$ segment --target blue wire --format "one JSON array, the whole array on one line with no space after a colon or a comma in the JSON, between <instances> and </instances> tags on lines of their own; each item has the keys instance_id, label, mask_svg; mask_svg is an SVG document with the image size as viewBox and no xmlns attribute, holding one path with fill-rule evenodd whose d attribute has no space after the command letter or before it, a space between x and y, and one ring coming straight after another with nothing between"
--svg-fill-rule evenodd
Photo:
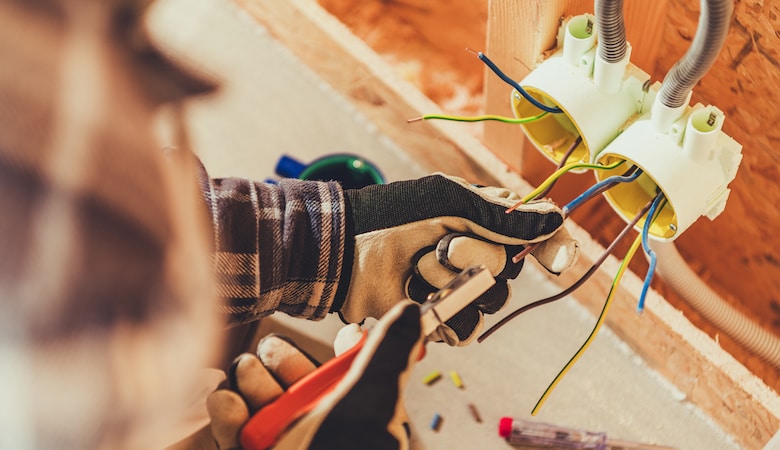
<instances>
[{"instance_id":1,"label":"blue wire","mask_svg":"<svg viewBox=\"0 0 780 450\"><path fill-rule=\"evenodd\" d=\"M593 185L573 200L563 207L563 211L564 215L568 215L572 211L578 207L583 203L593 197L613 184L630 182L635 180L642 174L642 170L637 168L634 172L629 175L618 175L609 177Z\"/></svg>"},{"instance_id":2,"label":"blue wire","mask_svg":"<svg viewBox=\"0 0 780 450\"><path fill-rule=\"evenodd\" d=\"M653 222L656 211L659 205L664 197L663 193L659 193L654 200L649 211L642 230L642 245L645 252L650 259L649 266L644 282L637 306L637 312L642 313L643 312L646 295L651 283L655 269L657 259L656 254L649 246L648 239L650 224Z\"/></svg>"},{"instance_id":3,"label":"blue wire","mask_svg":"<svg viewBox=\"0 0 780 450\"><path fill-rule=\"evenodd\" d=\"M541 110L551 113L560 113L564 112L560 108L547 106L541 103L529 94L515 81L510 78L505 74L485 55L481 52L477 52L477 56L500 78L515 89L528 101Z\"/></svg>"}]
</instances>

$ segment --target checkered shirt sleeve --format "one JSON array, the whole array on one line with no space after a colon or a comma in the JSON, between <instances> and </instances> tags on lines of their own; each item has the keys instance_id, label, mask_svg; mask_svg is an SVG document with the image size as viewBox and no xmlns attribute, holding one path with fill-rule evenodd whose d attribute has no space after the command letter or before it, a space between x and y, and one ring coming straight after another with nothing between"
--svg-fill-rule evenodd
<instances>
[{"instance_id":1,"label":"checkered shirt sleeve","mask_svg":"<svg viewBox=\"0 0 780 450\"><path fill-rule=\"evenodd\" d=\"M345 233L344 201L342 189L338 183L292 180L283 180L277 185L238 178L210 179L202 170L200 182L213 223L214 248L213 259L217 282L217 290L222 300L221 311L228 316L228 324L236 325L252 321L277 311L309 319L321 319L327 314L335 296L342 268Z\"/></svg>"}]
</instances>

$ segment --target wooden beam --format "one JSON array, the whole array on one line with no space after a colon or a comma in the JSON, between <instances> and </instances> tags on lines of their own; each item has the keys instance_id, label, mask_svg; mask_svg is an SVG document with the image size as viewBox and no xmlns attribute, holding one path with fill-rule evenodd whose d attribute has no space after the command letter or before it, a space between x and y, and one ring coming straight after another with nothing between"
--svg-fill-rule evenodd
<instances>
[{"instance_id":1,"label":"wooden beam","mask_svg":"<svg viewBox=\"0 0 780 450\"><path fill-rule=\"evenodd\" d=\"M489 0L486 48L485 52L498 67L515 80L522 80L540 62L542 53L555 46L555 38L559 25L559 17L586 12L590 2L583 0L557 0L540 2L535 0ZM504 124L487 122L484 128L483 143L516 171L522 172L524 148L534 148L525 138L519 126L511 127ZM513 116L509 101L512 88L486 69L484 86L485 98L485 113Z\"/></svg>"},{"instance_id":2,"label":"wooden beam","mask_svg":"<svg viewBox=\"0 0 780 450\"><path fill-rule=\"evenodd\" d=\"M334 89L350 101L383 132L400 144L411 156L430 171L443 171L485 184L501 185L520 192L529 192L530 185L480 142L456 125L444 122L406 123L407 119L440 109L416 89L396 76L391 68L338 21L311 0L266 1L262 0L234 0L251 18L259 23ZM625 275L615 304L607 318L607 324L653 368L676 385L686 396L746 448L761 448L780 427L780 397L674 309L656 291L651 291L644 315L637 317L634 308L643 281L630 272ZM566 226L581 245L582 255L576 266L554 281L565 287L586 270L604 249L586 231L572 222ZM602 268L577 293L577 298L589 309L600 308L618 265L616 258L609 258ZM550 2L523 1L532 10L522 12L528 17L544 17L533 7L548 8ZM544 49L545 41L540 41L535 49ZM508 8L515 8L508 2L503 3Z\"/></svg>"}]
</instances>

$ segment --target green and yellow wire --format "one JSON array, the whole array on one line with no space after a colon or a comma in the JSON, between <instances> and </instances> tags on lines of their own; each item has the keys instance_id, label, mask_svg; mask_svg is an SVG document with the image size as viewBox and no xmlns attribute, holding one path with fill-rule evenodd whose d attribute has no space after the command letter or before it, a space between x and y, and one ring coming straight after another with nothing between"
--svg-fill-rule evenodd
<instances>
[{"instance_id":1,"label":"green and yellow wire","mask_svg":"<svg viewBox=\"0 0 780 450\"><path fill-rule=\"evenodd\" d=\"M594 327L587 339L564 367L557 375L547 388L534 407L531 414L535 416L551 393L569 370L588 348L595 338L604 322L607 313L617 292L617 288L631 260L640 246L642 241L642 237L640 233L636 238L627 252L619 268L613 281L605 303Z\"/></svg>"},{"instance_id":2,"label":"green and yellow wire","mask_svg":"<svg viewBox=\"0 0 780 450\"><path fill-rule=\"evenodd\" d=\"M534 190L517 203L506 210L507 214L521 205L537 197L541 193L545 191L551 184L555 182L563 175L572 170L579 169L606 170L613 170L625 162L621 160L610 165L590 164L591 163L577 162L566 165L560 168L553 173Z\"/></svg>"},{"instance_id":3,"label":"green and yellow wire","mask_svg":"<svg viewBox=\"0 0 780 450\"><path fill-rule=\"evenodd\" d=\"M549 113L543 112L535 116L520 118L516 118L494 115L464 116L433 114L427 114L415 119L410 119L406 122L412 122L422 120L431 120L435 119L452 121L465 122L496 121L513 124L522 124L532 122L540 119Z\"/></svg>"}]
</instances>

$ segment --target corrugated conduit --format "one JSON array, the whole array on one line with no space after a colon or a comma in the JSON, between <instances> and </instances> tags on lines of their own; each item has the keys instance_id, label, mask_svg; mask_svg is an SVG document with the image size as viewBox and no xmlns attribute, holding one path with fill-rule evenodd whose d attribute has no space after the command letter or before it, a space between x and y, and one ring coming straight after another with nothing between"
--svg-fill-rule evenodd
<instances>
[{"instance_id":1,"label":"corrugated conduit","mask_svg":"<svg viewBox=\"0 0 780 450\"><path fill-rule=\"evenodd\" d=\"M687 101L688 95L698 81L708 72L725 42L733 10L733 0L702 0L699 20L696 33L690 46L685 54L670 70L664 79L658 95L661 103L670 108L676 108L681 106Z\"/></svg>"},{"instance_id":2,"label":"corrugated conduit","mask_svg":"<svg viewBox=\"0 0 780 450\"><path fill-rule=\"evenodd\" d=\"M626 54L627 50L627 44L623 11L623 0L596 0L594 4L596 22L598 25L598 53L602 60L611 63L622 61Z\"/></svg>"}]
</instances>

